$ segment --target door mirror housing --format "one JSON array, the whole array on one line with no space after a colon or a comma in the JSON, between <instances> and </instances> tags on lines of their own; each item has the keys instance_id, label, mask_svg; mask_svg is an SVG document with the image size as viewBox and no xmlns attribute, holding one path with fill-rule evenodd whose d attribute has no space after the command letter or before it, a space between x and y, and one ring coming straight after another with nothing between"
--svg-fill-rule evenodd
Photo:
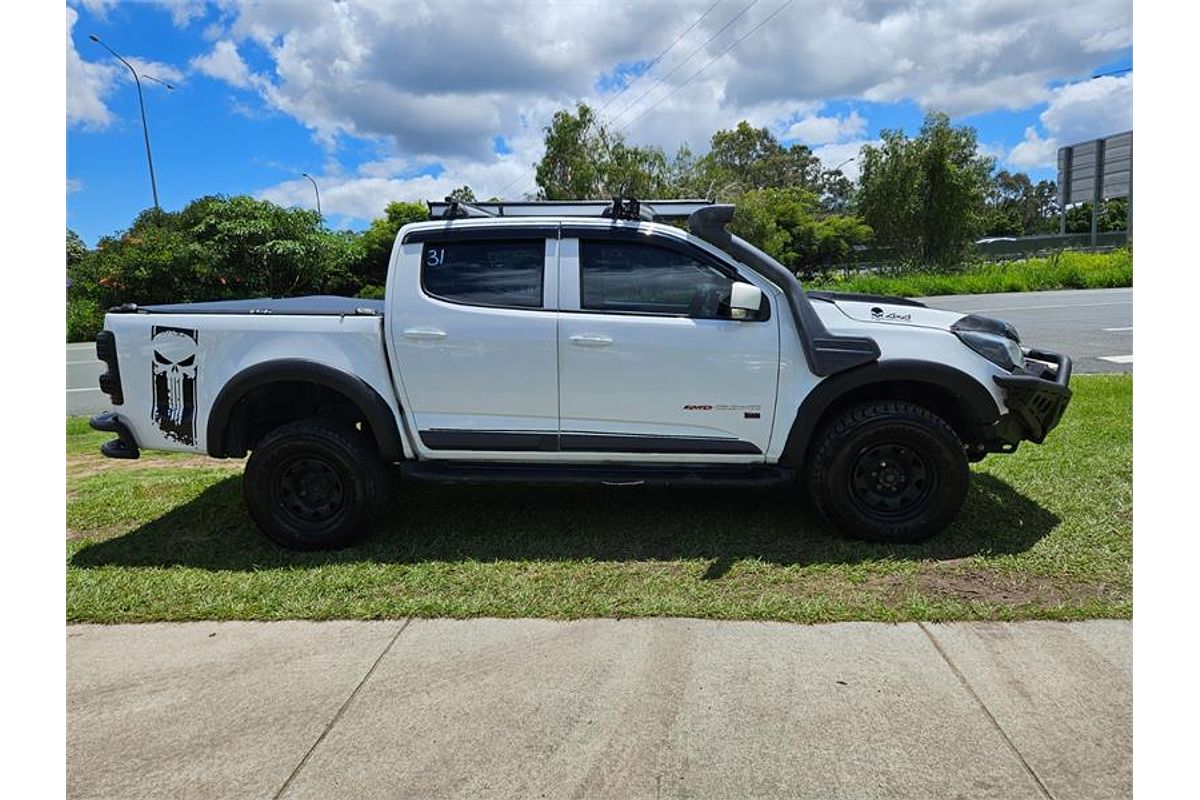
<instances>
[{"instance_id":1,"label":"door mirror housing","mask_svg":"<svg viewBox=\"0 0 1200 800\"><path fill-rule=\"evenodd\" d=\"M734 282L731 287L730 306L730 315L733 320L752 320L757 318L762 304L763 297L761 289L753 284L742 282Z\"/></svg>"}]
</instances>

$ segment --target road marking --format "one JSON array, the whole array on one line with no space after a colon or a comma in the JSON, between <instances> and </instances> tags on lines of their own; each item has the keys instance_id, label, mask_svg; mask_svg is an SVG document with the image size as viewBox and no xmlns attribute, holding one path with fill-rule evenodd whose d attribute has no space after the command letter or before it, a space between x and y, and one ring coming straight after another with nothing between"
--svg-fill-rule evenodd
<instances>
[{"instance_id":1,"label":"road marking","mask_svg":"<svg viewBox=\"0 0 1200 800\"><path fill-rule=\"evenodd\" d=\"M96 387L94 388L81 388L69 389L65 390L69 393L76 392L98 392L102 391L100 388Z\"/></svg>"},{"instance_id":2,"label":"road marking","mask_svg":"<svg viewBox=\"0 0 1200 800\"><path fill-rule=\"evenodd\" d=\"M1114 327L1101 329L1102 331L1111 332L1116 332L1133 331L1132 325L1127 327Z\"/></svg>"},{"instance_id":3,"label":"road marking","mask_svg":"<svg viewBox=\"0 0 1200 800\"><path fill-rule=\"evenodd\" d=\"M1112 363L1121 364L1129 364L1133 363L1133 354L1125 355L1104 356L1098 357L1102 360L1108 361Z\"/></svg>"},{"instance_id":4,"label":"road marking","mask_svg":"<svg viewBox=\"0 0 1200 800\"><path fill-rule=\"evenodd\" d=\"M1087 308L1107 306L1127 305L1131 305L1133 301L1127 301L1085 304L1030 305L1024 306L1000 307L994 307L975 309L971 313L981 312L998 311L1026 310L1047 309L1080 308Z\"/></svg>"}]
</instances>

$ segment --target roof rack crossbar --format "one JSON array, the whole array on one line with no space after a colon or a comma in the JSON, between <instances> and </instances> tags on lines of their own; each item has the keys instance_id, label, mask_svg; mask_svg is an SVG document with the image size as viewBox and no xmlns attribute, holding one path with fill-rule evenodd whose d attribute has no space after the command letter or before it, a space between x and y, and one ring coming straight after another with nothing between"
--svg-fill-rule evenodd
<instances>
[{"instance_id":1,"label":"roof rack crossbar","mask_svg":"<svg viewBox=\"0 0 1200 800\"><path fill-rule=\"evenodd\" d=\"M575 217L612 218L615 204L617 208L616 219L626 219L654 221L685 220L696 211L713 205L713 201L702 199L658 200L637 200L627 197L618 197L610 200L510 201L485 201L468 203L449 200L428 202L431 219L445 219L492 216L515 217Z\"/></svg>"},{"instance_id":2,"label":"roof rack crossbar","mask_svg":"<svg viewBox=\"0 0 1200 800\"><path fill-rule=\"evenodd\" d=\"M481 207L478 203L454 199L447 196L443 202L427 202L431 219L441 218L448 219L463 217L493 217L498 215L492 211Z\"/></svg>"}]
</instances>

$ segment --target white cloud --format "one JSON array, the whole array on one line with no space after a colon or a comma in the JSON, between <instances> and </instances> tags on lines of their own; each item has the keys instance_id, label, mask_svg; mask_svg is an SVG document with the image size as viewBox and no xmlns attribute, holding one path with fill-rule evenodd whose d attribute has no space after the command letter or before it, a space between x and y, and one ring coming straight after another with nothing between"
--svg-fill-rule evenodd
<instances>
[{"instance_id":1,"label":"white cloud","mask_svg":"<svg viewBox=\"0 0 1200 800\"><path fill-rule=\"evenodd\" d=\"M675 4L514 4L506 0L478 1L469 15L447 15L425 7L339 3L259 3L231 0L230 36L256 42L274 62L275 78L262 92L268 103L308 125L328 144L341 134L390 138L405 152L487 155L489 141L543 101L560 108L579 98L597 100L592 83L616 63L635 61L658 51L710 4L699 1L683 8ZM637 136L655 141L668 128L701 146L714 127L701 134L700 121L728 127L752 109L779 108L779 120L833 96L888 101L907 98L957 114L1000 108L1024 108L1047 99L1047 81L1084 73L1127 42L1132 15L1127 0L1097 0L1084 15L1071 6L1032 0L985 3L940 2L828 4L810 0L794 3L760 29L754 30L775 9L757 6L705 45L740 9L731 6L711 13L676 45L659 66L607 110L613 115L693 53L688 63L619 120ZM814 144L861 134L856 128L833 133L823 117L806 123ZM749 38L725 54L724 49L749 33Z\"/></svg>"},{"instance_id":2,"label":"white cloud","mask_svg":"<svg viewBox=\"0 0 1200 800\"><path fill-rule=\"evenodd\" d=\"M437 177L413 174L430 162L400 157L391 157L360 164L353 174L342 173L336 163L326 164L323 174L313 174L320 188L322 209L328 215L337 215L366 220L381 216L386 205L393 201L422 201L441 198L457 187L468 184L480 199L495 196L518 198L536 191L530 164L540 156L541 140L537 135L524 135L509 141L512 152L483 161L466 158L452 158L441 161L442 171ZM311 183L298 176L258 192L258 197L287 206L315 207L315 199Z\"/></svg>"},{"instance_id":3,"label":"white cloud","mask_svg":"<svg viewBox=\"0 0 1200 800\"><path fill-rule=\"evenodd\" d=\"M813 153L821 162L823 167L828 170L840 169L845 176L853 181L857 180L861 170L858 158L861 148L866 145L878 146L882 144L881 140L873 139L871 140L858 140L820 146L813 149Z\"/></svg>"},{"instance_id":4,"label":"white cloud","mask_svg":"<svg viewBox=\"0 0 1200 800\"><path fill-rule=\"evenodd\" d=\"M79 0L83 7L95 16L101 19L105 19L109 9L116 6L118 0Z\"/></svg>"},{"instance_id":5,"label":"white cloud","mask_svg":"<svg viewBox=\"0 0 1200 800\"><path fill-rule=\"evenodd\" d=\"M228 40L221 40L216 42L213 49L210 53L193 58L190 63L191 68L211 77L224 81L238 88L248 88L251 83L250 71L233 42Z\"/></svg>"},{"instance_id":6,"label":"white cloud","mask_svg":"<svg viewBox=\"0 0 1200 800\"><path fill-rule=\"evenodd\" d=\"M206 15L208 10L204 0L150 0L153 4L161 7L170 13L174 25L179 28L185 28L195 19L201 18ZM106 20L109 10L117 6L120 0L69 0L69 2L83 6L87 11L100 20Z\"/></svg>"},{"instance_id":7,"label":"white cloud","mask_svg":"<svg viewBox=\"0 0 1200 800\"><path fill-rule=\"evenodd\" d=\"M173 24L178 28L186 28L192 20L204 17L207 12L206 4L201 0L157 0L158 4L164 7L170 12Z\"/></svg>"},{"instance_id":8,"label":"white cloud","mask_svg":"<svg viewBox=\"0 0 1200 800\"><path fill-rule=\"evenodd\" d=\"M491 148L495 135L531 142L520 163L527 164L539 156L541 131L554 112L583 99L597 108L612 100L602 115L636 142L661 145L671 151L683 142L702 153L712 132L744 120L821 147L856 143L867 130L860 116L823 116L818 112L829 97L887 102L905 100L958 115L1002 108L1021 109L1056 98L1051 82L1080 77L1128 47L1131 15L1129 0L1095 0L1082 15L1075 6L1034 0L825 3L821 0L797 0L757 29L779 6L761 2L721 31L745 6L721 4L677 42L661 63L620 97L596 93L595 80L620 63L632 63L658 53L712 4L705 0L677 3L514 3L509 0L476 0L467 14L445 14L440 6L422 3L263 3L250 0L223 0L219 24L209 34L241 52L218 67L216 46L204 62L235 84L248 81L267 108L296 118L335 156L341 136L359 137L416 162L438 161L446 165L445 182L458 185L514 158L497 159ZM363 174L341 180L348 206L374 207L397 192L441 190L439 180ZM271 65L256 76L238 67L248 47L261 51ZM512 194L531 190L532 183L523 178Z\"/></svg>"},{"instance_id":9,"label":"white cloud","mask_svg":"<svg viewBox=\"0 0 1200 800\"><path fill-rule=\"evenodd\" d=\"M1058 146L1055 139L1042 138L1034 127L1026 127L1023 141L1013 147L1007 155L1007 164L1020 169L1028 169L1051 166L1055 163Z\"/></svg>"},{"instance_id":10,"label":"white cloud","mask_svg":"<svg viewBox=\"0 0 1200 800\"><path fill-rule=\"evenodd\" d=\"M68 177L66 180L66 191L68 195L82 190L84 187L82 180Z\"/></svg>"},{"instance_id":11,"label":"white cloud","mask_svg":"<svg viewBox=\"0 0 1200 800\"><path fill-rule=\"evenodd\" d=\"M789 140L794 139L806 144L821 145L859 137L865 132L867 121L854 110L847 116L829 116L809 115L802 118L790 126L783 138Z\"/></svg>"},{"instance_id":12,"label":"white cloud","mask_svg":"<svg viewBox=\"0 0 1200 800\"><path fill-rule=\"evenodd\" d=\"M141 77L150 76L159 80L169 82L173 84L183 82L184 74L174 66L160 62L129 56L125 56ZM144 89L151 89L160 84L151 81L142 84ZM132 79L127 70L122 68L126 75Z\"/></svg>"},{"instance_id":13,"label":"white cloud","mask_svg":"<svg viewBox=\"0 0 1200 800\"><path fill-rule=\"evenodd\" d=\"M75 46L72 31L78 19L78 11L68 5L66 30L67 74L66 110L68 126L79 126L89 130L101 130L112 124L116 118L107 106L106 99L118 85L118 81L132 78L126 67L115 61L98 45L94 45L111 63L103 61L85 61ZM125 57L139 74L152 76L163 81L178 83L183 77L181 72L171 65L130 56ZM162 86L152 81L145 81L142 86L149 91Z\"/></svg>"},{"instance_id":14,"label":"white cloud","mask_svg":"<svg viewBox=\"0 0 1200 800\"><path fill-rule=\"evenodd\" d=\"M68 125L79 125L91 129L102 129L111 124L114 118L104 102L105 96L111 91L116 75L115 69L108 65L83 60L73 44L72 30L78 19L78 12L73 8L67 7L66 45L67 49L67 78L66 108Z\"/></svg>"},{"instance_id":15,"label":"white cloud","mask_svg":"<svg viewBox=\"0 0 1200 800\"><path fill-rule=\"evenodd\" d=\"M1124 131L1132 128L1133 77L1129 75L1117 77L1103 77L1067 85L1056 90L1054 97L1040 119L1045 128L1066 144Z\"/></svg>"},{"instance_id":16,"label":"white cloud","mask_svg":"<svg viewBox=\"0 0 1200 800\"><path fill-rule=\"evenodd\" d=\"M1103 77L1065 85L1054 90L1047 108L1038 116L1046 136L1033 127L1026 128L1025 138L1008 153L1007 164L1024 169L1043 167L1054 167L1059 147L1132 129L1132 74L1118 77Z\"/></svg>"}]
</instances>

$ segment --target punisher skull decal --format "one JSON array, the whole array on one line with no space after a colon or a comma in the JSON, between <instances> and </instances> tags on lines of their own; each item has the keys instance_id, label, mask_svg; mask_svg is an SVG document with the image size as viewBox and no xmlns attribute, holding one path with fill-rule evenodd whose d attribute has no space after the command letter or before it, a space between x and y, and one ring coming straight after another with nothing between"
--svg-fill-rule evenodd
<instances>
[{"instance_id":1,"label":"punisher skull decal","mask_svg":"<svg viewBox=\"0 0 1200 800\"><path fill-rule=\"evenodd\" d=\"M195 445L196 392L197 368L196 364L197 342L197 330L154 325L151 330L153 351L152 373L154 403L152 413L153 420L166 437L185 445Z\"/></svg>"}]
</instances>

